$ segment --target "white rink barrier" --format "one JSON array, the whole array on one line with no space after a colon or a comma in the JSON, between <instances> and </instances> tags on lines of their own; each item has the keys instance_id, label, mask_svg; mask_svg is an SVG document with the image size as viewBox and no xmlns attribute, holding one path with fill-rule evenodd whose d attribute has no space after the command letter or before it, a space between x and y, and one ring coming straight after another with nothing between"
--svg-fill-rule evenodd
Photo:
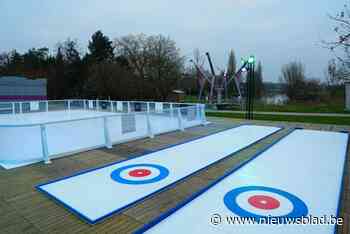
<instances>
[{"instance_id":1,"label":"white rink barrier","mask_svg":"<svg viewBox=\"0 0 350 234\"><path fill-rule=\"evenodd\" d=\"M183 130L190 127L207 124L205 116L205 106L201 104L194 104L162 103L162 109L156 110L156 103L146 102L135 102L84 100L66 100L62 101L53 101L13 103L9 105L13 107L9 114L0 114L0 160L0 166L10 169L42 161L49 163L51 159L101 147L111 148L115 144L146 137L153 137L158 134L178 130Z\"/></svg>"}]
</instances>

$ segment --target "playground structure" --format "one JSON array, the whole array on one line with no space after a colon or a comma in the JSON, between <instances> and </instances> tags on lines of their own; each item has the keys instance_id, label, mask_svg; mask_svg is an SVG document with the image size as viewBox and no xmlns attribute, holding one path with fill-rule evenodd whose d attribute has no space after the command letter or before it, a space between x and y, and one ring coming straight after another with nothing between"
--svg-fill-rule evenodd
<instances>
[{"instance_id":1,"label":"playground structure","mask_svg":"<svg viewBox=\"0 0 350 234\"><path fill-rule=\"evenodd\" d=\"M206 56L209 64L210 69L210 73L207 73L199 63L193 60L189 61L193 63L197 73L197 77L200 88L198 98L200 102L203 98L203 93L205 88L209 87L208 94L209 92L208 99L209 103L216 105L217 108L220 109L228 105L236 105L240 106L241 111L245 108L246 114L245 119L253 119L254 94L255 86L254 88L255 80L254 76L255 66L255 60L254 56L251 56L247 59L242 59L242 65L234 74L230 76L227 71L222 71L220 75L216 75L212 60L209 52L206 52ZM233 81L235 91L237 94L236 100L228 98L228 93L230 85ZM240 78L244 72L247 72L244 95L246 96L243 98L242 90L242 86Z\"/></svg>"}]
</instances>

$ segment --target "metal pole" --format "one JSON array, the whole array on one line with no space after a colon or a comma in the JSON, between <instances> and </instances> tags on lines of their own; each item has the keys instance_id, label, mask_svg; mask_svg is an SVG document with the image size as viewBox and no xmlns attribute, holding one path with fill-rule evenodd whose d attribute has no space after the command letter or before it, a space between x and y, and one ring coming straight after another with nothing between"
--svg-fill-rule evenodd
<instances>
[{"instance_id":1,"label":"metal pole","mask_svg":"<svg viewBox=\"0 0 350 234\"><path fill-rule=\"evenodd\" d=\"M201 121L203 126L206 125L207 125L206 117L205 112L205 104L202 104L201 107Z\"/></svg>"},{"instance_id":2,"label":"metal pole","mask_svg":"<svg viewBox=\"0 0 350 234\"><path fill-rule=\"evenodd\" d=\"M148 111L146 114L147 122L147 127L148 135L150 138L154 138L154 136L151 123L150 119L150 115Z\"/></svg>"},{"instance_id":3,"label":"metal pole","mask_svg":"<svg viewBox=\"0 0 350 234\"><path fill-rule=\"evenodd\" d=\"M253 87L253 72L254 72L253 68L253 64L250 64L250 68L249 83L249 104L248 109L249 107L248 115L248 119L250 120L252 119L252 115L251 111L252 111L251 109L253 93L254 92Z\"/></svg>"},{"instance_id":4,"label":"metal pole","mask_svg":"<svg viewBox=\"0 0 350 234\"><path fill-rule=\"evenodd\" d=\"M250 66L248 63L248 70L246 82L246 93L245 97L246 95L245 106L245 119L249 119L249 107L250 91Z\"/></svg>"},{"instance_id":5,"label":"metal pole","mask_svg":"<svg viewBox=\"0 0 350 234\"><path fill-rule=\"evenodd\" d=\"M251 78L252 82L251 80L252 86L251 98L250 107L250 115L251 113L250 119L253 120L254 118L253 114L254 110L254 106L255 92L255 63L254 63L250 66L252 66L252 74Z\"/></svg>"},{"instance_id":6,"label":"metal pole","mask_svg":"<svg viewBox=\"0 0 350 234\"><path fill-rule=\"evenodd\" d=\"M182 131L184 131L184 129L181 113L181 108L178 108L178 121L179 129Z\"/></svg>"},{"instance_id":7,"label":"metal pole","mask_svg":"<svg viewBox=\"0 0 350 234\"><path fill-rule=\"evenodd\" d=\"M110 137L108 128L107 117L103 117L104 130L105 144L106 148L111 149L112 147L112 145Z\"/></svg>"},{"instance_id":8,"label":"metal pole","mask_svg":"<svg viewBox=\"0 0 350 234\"><path fill-rule=\"evenodd\" d=\"M211 71L211 72L213 76L211 84L210 95L210 103L214 102L213 101L214 89L216 76L215 73L211 59L209 52L207 52L206 55L208 59Z\"/></svg>"},{"instance_id":9,"label":"metal pole","mask_svg":"<svg viewBox=\"0 0 350 234\"><path fill-rule=\"evenodd\" d=\"M110 100L111 112L114 112L114 103L115 102L111 101Z\"/></svg>"},{"instance_id":10,"label":"metal pole","mask_svg":"<svg viewBox=\"0 0 350 234\"><path fill-rule=\"evenodd\" d=\"M68 111L72 110L71 109L71 104L69 99L68 101Z\"/></svg>"},{"instance_id":11,"label":"metal pole","mask_svg":"<svg viewBox=\"0 0 350 234\"><path fill-rule=\"evenodd\" d=\"M46 127L43 123L41 126L40 124L41 134L42 151L42 152L45 164L50 164L51 162L49 157L48 148L47 140Z\"/></svg>"},{"instance_id":12,"label":"metal pole","mask_svg":"<svg viewBox=\"0 0 350 234\"><path fill-rule=\"evenodd\" d=\"M173 103L170 103L170 116L172 119L174 115L173 110Z\"/></svg>"}]
</instances>

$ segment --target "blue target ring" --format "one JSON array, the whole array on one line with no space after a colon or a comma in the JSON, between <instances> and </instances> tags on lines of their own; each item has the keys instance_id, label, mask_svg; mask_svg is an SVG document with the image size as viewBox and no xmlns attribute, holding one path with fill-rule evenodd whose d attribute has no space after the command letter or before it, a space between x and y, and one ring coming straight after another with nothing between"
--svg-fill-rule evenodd
<instances>
[{"instance_id":1,"label":"blue target ring","mask_svg":"<svg viewBox=\"0 0 350 234\"><path fill-rule=\"evenodd\" d=\"M166 168L162 166L154 164L132 164L134 165L130 165L118 168L111 173L111 177L113 180L123 184L127 184L136 185L154 183L159 181L165 178L169 175L169 170ZM139 168L142 167L156 168L159 172L159 175L153 178L147 179L134 180L130 180L121 176L121 173L126 170L134 168Z\"/></svg>"},{"instance_id":2,"label":"blue target ring","mask_svg":"<svg viewBox=\"0 0 350 234\"><path fill-rule=\"evenodd\" d=\"M242 217L252 218L258 221L262 218L278 218L279 220L286 221L287 218L296 218L305 217L308 213L308 209L305 203L301 199L294 195L285 191L273 188L260 186L249 186L245 187L242 187L234 189L227 193L224 197L224 202L227 208L234 213ZM236 199L240 194L249 191L265 191L277 194L286 198L291 202L293 206L293 210L289 213L285 215L281 216L273 217L259 215L248 211L242 208L237 204Z\"/></svg>"}]
</instances>

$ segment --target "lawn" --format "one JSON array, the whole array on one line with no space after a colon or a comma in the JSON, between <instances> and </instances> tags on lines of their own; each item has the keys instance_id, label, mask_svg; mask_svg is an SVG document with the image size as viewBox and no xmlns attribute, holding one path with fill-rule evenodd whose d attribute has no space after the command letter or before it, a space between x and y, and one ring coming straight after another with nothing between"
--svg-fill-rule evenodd
<instances>
[{"instance_id":1,"label":"lawn","mask_svg":"<svg viewBox=\"0 0 350 234\"><path fill-rule=\"evenodd\" d=\"M345 125L350 125L350 117L333 117L323 116L303 116L277 115L255 114L254 117L255 120L276 121L295 122L309 123L322 124ZM244 114L216 112L208 112L206 114L209 118L210 116L214 117L218 117L231 118L244 119Z\"/></svg>"},{"instance_id":2,"label":"lawn","mask_svg":"<svg viewBox=\"0 0 350 234\"><path fill-rule=\"evenodd\" d=\"M326 102L291 102L284 105L280 105L264 104L258 101L254 102L254 111L267 112L286 112L309 113L350 113L349 111L345 111L344 106L345 108L345 104L343 98L337 97L337 99ZM184 102L190 103L194 103L198 102L197 97L193 96L185 96ZM237 111L240 109L236 108L237 109L231 109ZM204 103L204 101L201 102Z\"/></svg>"},{"instance_id":3,"label":"lawn","mask_svg":"<svg viewBox=\"0 0 350 234\"><path fill-rule=\"evenodd\" d=\"M270 105L258 103L254 106L254 111L273 112L289 112L310 113L350 113L344 110L344 106L345 106L343 102L333 102L331 103L290 103L283 105Z\"/></svg>"}]
</instances>

